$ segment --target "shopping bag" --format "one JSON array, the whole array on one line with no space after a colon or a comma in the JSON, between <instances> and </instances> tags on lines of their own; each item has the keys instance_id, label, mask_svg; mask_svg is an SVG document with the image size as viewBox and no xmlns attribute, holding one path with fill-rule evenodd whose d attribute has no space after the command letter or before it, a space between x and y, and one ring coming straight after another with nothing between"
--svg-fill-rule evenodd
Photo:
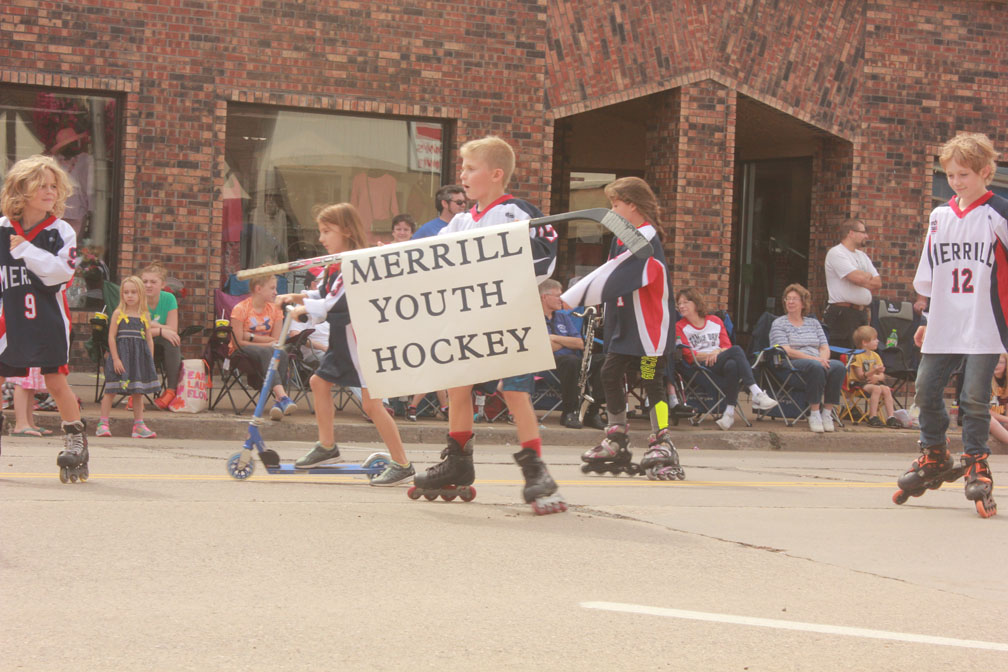
<instances>
[{"instance_id":1,"label":"shopping bag","mask_svg":"<svg viewBox=\"0 0 1008 672\"><path fill-rule=\"evenodd\" d=\"M209 368L205 360L201 359L187 359L182 361L176 395L169 405L171 411L178 412L195 413L205 411L209 406L209 399L211 387Z\"/></svg>"}]
</instances>

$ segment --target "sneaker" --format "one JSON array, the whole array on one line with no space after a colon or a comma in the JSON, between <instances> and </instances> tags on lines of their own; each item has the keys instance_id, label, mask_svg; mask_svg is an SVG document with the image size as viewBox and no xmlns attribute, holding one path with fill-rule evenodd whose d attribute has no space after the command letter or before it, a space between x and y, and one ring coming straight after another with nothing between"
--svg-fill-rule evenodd
<instances>
[{"instance_id":1,"label":"sneaker","mask_svg":"<svg viewBox=\"0 0 1008 672\"><path fill-rule=\"evenodd\" d=\"M412 480L415 474L415 470L412 464L404 466L398 464L391 460L390 463L382 473L376 476L370 481L370 485L375 486L391 486L406 481Z\"/></svg>"},{"instance_id":2,"label":"sneaker","mask_svg":"<svg viewBox=\"0 0 1008 672\"><path fill-rule=\"evenodd\" d=\"M276 402L270 411L270 419L274 421L280 421L284 416L292 413L297 410L297 406L288 396L284 396L283 398Z\"/></svg>"},{"instance_id":3,"label":"sneaker","mask_svg":"<svg viewBox=\"0 0 1008 672\"><path fill-rule=\"evenodd\" d=\"M589 407L582 422L582 426L594 429L601 430L605 430L605 424L597 410L594 411Z\"/></svg>"},{"instance_id":4,"label":"sneaker","mask_svg":"<svg viewBox=\"0 0 1008 672\"><path fill-rule=\"evenodd\" d=\"M132 438L151 439L156 438L157 434L148 428L142 420L134 423L131 436Z\"/></svg>"},{"instance_id":5,"label":"sneaker","mask_svg":"<svg viewBox=\"0 0 1008 672\"><path fill-rule=\"evenodd\" d=\"M417 422L417 408L414 406L409 406L407 409L407 419L412 422Z\"/></svg>"},{"instance_id":6,"label":"sneaker","mask_svg":"<svg viewBox=\"0 0 1008 672\"><path fill-rule=\"evenodd\" d=\"M109 424L107 420L99 420L96 430L95 437L111 437L112 435L110 429Z\"/></svg>"},{"instance_id":7,"label":"sneaker","mask_svg":"<svg viewBox=\"0 0 1008 672\"><path fill-rule=\"evenodd\" d=\"M171 402L176 396L175 390L167 389L153 401L154 405L161 410L168 410Z\"/></svg>"},{"instance_id":8,"label":"sneaker","mask_svg":"<svg viewBox=\"0 0 1008 672\"><path fill-rule=\"evenodd\" d=\"M310 452L295 462L295 468L300 469L305 469L326 464L334 464L342 461L338 445L334 445L330 450L325 448L318 441Z\"/></svg>"},{"instance_id":9,"label":"sneaker","mask_svg":"<svg viewBox=\"0 0 1008 672\"><path fill-rule=\"evenodd\" d=\"M723 416L714 422L719 428L723 430L727 430L731 428L734 423L734 415L721 415Z\"/></svg>"},{"instance_id":10,"label":"sneaker","mask_svg":"<svg viewBox=\"0 0 1008 672\"><path fill-rule=\"evenodd\" d=\"M833 420L833 416L832 411L824 411L820 410L820 418L824 433L825 432L835 432L835 426Z\"/></svg>"},{"instance_id":11,"label":"sneaker","mask_svg":"<svg viewBox=\"0 0 1008 672\"><path fill-rule=\"evenodd\" d=\"M890 428L896 429L900 429L904 428L903 423L898 419L894 416L890 416L886 421L885 425Z\"/></svg>"},{"instance_id":12,"label":"sneaker","mask_svg":"<svg viewBox=\"0 0 1008 672\"><path fill-rule=\"evenodd\" d=\"M582 424L578 418L578 413L570 412L568 413L564 413L562 417L561 423L564 427L576 429L582 429Z\"/></svg>"},{"instance_id":13,"label":"sneaker","mask_svg":"<svg viewBox=\"0 0 1008 672\"><path fill-rule=\"evenodd\" d=\"M820 413L817 411L810 411L808 415L808 422L810 430L814 433L824 433L824 425Z\"/></svg>"},{"instance_id":14,"label":"sneaker","mask_svg":"<svg viewBox=\"0 0 1008 672\"><path fill-rule=\"evenodd\" d=\"M871 427L876 428L880 428L885 426L881 419L876 415L869 418L867 424Z\"/></svg>"},{"instance_id":15,"label":"sneaker","mask_svg":"<svg viewBox=\"0 0 1008 672\"><path fill-rule=\"evenodd\" d=\"M751 396L752 409L757 410L766 411L778 406L778 401L772 398L763 391L761 391Z\"/></svg>"}]
</instances>

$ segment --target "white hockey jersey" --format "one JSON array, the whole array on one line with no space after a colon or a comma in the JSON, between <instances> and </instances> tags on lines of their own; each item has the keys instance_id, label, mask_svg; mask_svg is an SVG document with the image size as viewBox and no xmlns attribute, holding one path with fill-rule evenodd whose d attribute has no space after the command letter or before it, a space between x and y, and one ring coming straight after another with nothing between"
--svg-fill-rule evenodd
<instances>
[{"instance_id":1,"label":"white hockey jersey","mask_svg":"<svg viewBox=\"0 0 1008 672\"><path fill-rule=\"evenodd\" d=\"M1008 341L1008 200L989 192L964 210L960 210L954 196L948 203L935 208L930 215L928 231L913 284L918 293L932 298L927 328L921 351L925 353L988 354L1005 352Z\"/></svg>"}]
</instances>

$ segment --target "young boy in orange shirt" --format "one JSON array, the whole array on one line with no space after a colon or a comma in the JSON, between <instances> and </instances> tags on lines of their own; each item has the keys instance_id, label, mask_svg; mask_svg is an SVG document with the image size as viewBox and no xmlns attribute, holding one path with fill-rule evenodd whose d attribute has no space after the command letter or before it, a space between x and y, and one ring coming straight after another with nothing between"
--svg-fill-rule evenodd
<instances>
[{"instance_id":1,"label":"young boy in orange shirt","mask_svg":"<svg viewBox=\"0 0 1008 672\"><path fill-rule=\"evenodd\" d=\"M885 376L885 368L877 350L879 339L876 331L872 326L865 325L857 328L853 333L852 340L855 348L865 350L853 356L848 367L848 385L853 389L861 389L869 395L869 413L868 424L873 427L902 428L901 424L894 416L894 405L891 387L884 384ZM887 419L884 424L878 416L878 407L881 399L884 404Z\"/></svg>"}]
</instances>

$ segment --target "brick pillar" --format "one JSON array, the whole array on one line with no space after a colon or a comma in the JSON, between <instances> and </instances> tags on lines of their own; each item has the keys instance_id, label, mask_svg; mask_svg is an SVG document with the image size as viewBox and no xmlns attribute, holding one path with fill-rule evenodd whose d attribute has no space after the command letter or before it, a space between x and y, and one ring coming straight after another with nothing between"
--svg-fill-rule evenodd
<instances>
[{"instance_id":1,"label":"brick pillar","mask_svg":"<svg viewBox=\"0 0 1008 672\"><path fill-rule=\"evenodd\" d=\"M645 161L645 179L656 194L660 208L661 226L664 236L664 245L668 266L674 271L676 265L675 250L676 231L674 225L675 220L678 170L678 155L680 112L680 92L678 88L657 95L653 113L646 130L646 141L647 155Z\"/></svg>"},{"instance_id":2,"label":"brick pillar","mask_svg":"<svg viewBox=\"0 0 1008 672\"><path fill-rule=\"evenodd\" d=\"M837 139L823 139L813 158L813 175L810 230L809 235L809 266L808 270L809 286L813 299L813 310L820 314L825 307L828 297L825 281L824 265L826 252L832 247L839 243L841 237L837 227L844 220L852 215L851 207L853 158L853 145Z\"/></svg>"},{"instance_id":3,"label":"brick pillar","mask_svg":"<svg viewBox=\"0 0 1008 672\"><path fill-rule=\"evenodd\" d=\"M735 153L736 93L711 80L705 80L682 87L679 97L679 127L676 158L675 201L671 219L667 214L665 223L675 229L670 257L674 262L672 276L674 287L696 286L705 294L710 308L727 308L729 299L732 240L732 208Z\"/></svg>"}]
</instances>

